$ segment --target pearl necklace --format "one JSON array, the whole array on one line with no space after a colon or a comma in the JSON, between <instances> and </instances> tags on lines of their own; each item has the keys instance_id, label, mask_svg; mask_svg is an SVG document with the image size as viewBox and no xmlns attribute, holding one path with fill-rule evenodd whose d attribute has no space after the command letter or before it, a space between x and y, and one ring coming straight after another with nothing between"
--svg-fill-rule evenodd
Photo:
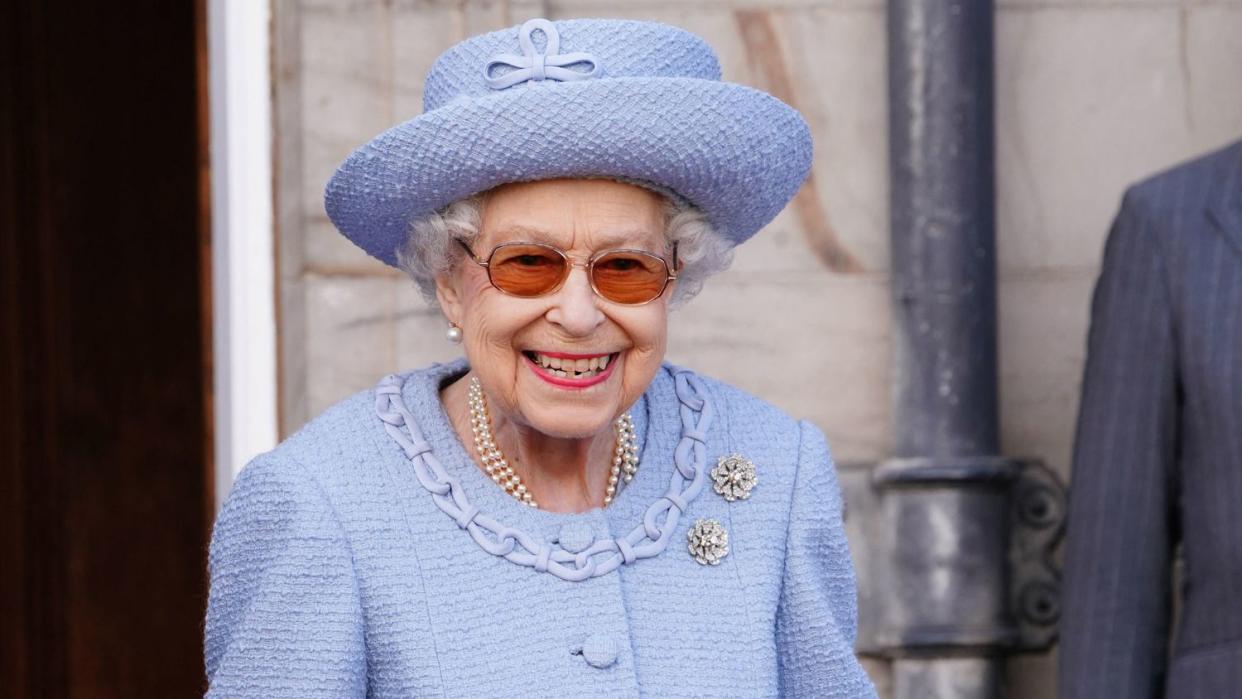
<instances>
[{"instance_id":1,"label":"pearl necklace","mask_svg":"<svg viewBox=\"0 0 1242 699\"><path fill-rule=\"evenodd\" d=\"M468 401L471 417L471 427L476 451L488 475L510 495L524 504L534 508L539 507L530 492L501 452L492 435L490 418L481 385L477 377L471 377L469 384ZM604 501L605 507L611 503L622 484L628 484L633 478L638 468L638 450L632 416L627 411L613 422L617 435Z\"/></svg>"}]
</instances>

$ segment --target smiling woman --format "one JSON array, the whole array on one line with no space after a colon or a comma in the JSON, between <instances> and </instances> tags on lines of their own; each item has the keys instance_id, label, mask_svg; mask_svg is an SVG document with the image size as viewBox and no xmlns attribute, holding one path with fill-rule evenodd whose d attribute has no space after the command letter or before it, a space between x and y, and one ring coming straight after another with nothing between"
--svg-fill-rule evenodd
<instances>
[{"instance_id":1,"label":"smiling woman","mask_svg":"<svg viewBox=\"0 0 1242 699\"><path fill-rule=\"evenodd\" d=\"M405 269L443 313L463 359L384 378L375 389L340 403L243 471L216 524L205 645L211 694L221 696L872 696L875 692L854 657L855 591L835 473L822 433L749 395L664 361L670 306L686 300L791 199L809 169L810 137L799 114L769 95L720 81L716 57L699 38L664 24L611 20L535 21L467 40L440 56L426 83L426 113L378 136L343 163L327 186L326 209L341 232L377 259Z\"/></svg>"},{"instance_id":2,"label":"smiling woman","mask_svg":"<svg viewBox=\"0 0 1242 699\"><path fill-rule=\"evenodd\" d=\"M535 498L551 509L576 512L599 506L607 495L609 470L614 449L612 422L644 392L661 366L667 342L668 293L651 294L635 303L619 303L604 295L652 277L647 266L620 264L643 255L659 261L659 292L672 274L662 256L672 254L665 237L662 196L636 186L604 180L553 180L500 186L485 196L479 230L472 243L494 261L486 270L465 259L437 279L437 297L451 325L460 328L472 376L481 382L492 416L494 438ZM462 381L446 387L442 396L456 430L465 441L471 434ZM533 242L559 254L518 256L496 265L497 253L512 245L529 249ZM520 276L523 289L536 276L548 277L540 293L517 296L501 281ZM594 263L578 268L576 260L607 260L614 250L634 251L608 268ZM575 265L554 263L569 258Z\"/></svg>"}]
</instances>

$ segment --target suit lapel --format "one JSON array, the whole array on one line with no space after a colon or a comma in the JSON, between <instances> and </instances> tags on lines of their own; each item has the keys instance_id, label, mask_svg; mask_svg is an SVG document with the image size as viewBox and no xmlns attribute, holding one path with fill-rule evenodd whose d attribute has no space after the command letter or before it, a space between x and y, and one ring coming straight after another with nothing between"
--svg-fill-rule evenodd
<instances>
[{"instance_id":1,"label":"suit lapel","mask_svg":"<svg viewBox=\"0 0 1242 699\"><path fill-rule=\"evenodd\" d=\"M1208 203L1208 213L1217 227L1233 245L1238 254L1242 254L1242 141L1227 149L1230 157L1225 159L1212 184L1213 190Z\"/></svg>"}]
</instances>

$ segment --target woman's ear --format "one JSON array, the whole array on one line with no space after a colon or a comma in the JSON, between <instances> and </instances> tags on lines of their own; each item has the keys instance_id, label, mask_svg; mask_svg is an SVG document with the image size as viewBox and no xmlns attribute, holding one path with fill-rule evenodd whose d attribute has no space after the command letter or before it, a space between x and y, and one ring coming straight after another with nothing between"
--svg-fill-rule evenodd
<instances>
[{"instance_id":1,"label":"woman's ear","mask_svg":"<svg viewBox=\"0 0 1242 699\"><path fill-rule=\"evenodd\" d=\"M447 272L436 277L435 283L436 289L436 297L447 320L454 325L460 325L461 313L461 298L456 285L456 281L452 272Z\"/></svg>"}]
</instances>

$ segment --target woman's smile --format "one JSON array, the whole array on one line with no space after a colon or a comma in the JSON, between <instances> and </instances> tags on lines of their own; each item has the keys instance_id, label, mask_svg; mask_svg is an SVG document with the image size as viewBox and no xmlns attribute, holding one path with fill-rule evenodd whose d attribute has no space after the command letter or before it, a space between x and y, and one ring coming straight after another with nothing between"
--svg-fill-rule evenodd
<instances>
[{"instance_id":1,"label":"woman's smile","mask_svg":"<svg viewBox=\"0 0 1242 699\"><path fill-rule=\"evenodd\" d=\"M619 352L608 353L578 354L527 350L522 352L527 367L537 376L552 385L567 389L582 389L602 383L611 376L616 366Z\"/></svg>"}]
</instances>

